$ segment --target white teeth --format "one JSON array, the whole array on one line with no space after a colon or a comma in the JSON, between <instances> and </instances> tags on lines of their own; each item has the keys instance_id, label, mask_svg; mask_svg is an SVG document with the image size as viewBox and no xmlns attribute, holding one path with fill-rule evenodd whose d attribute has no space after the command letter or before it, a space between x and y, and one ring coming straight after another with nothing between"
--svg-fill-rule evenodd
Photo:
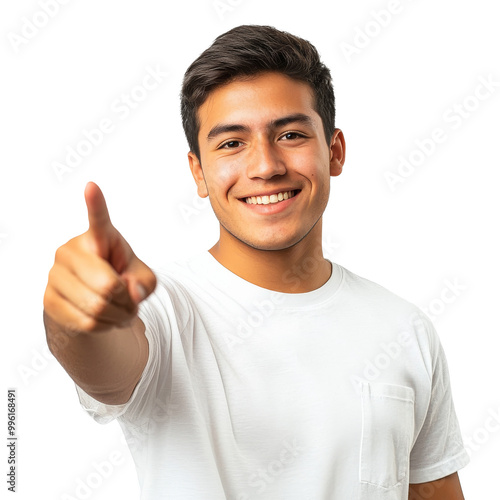
<instances>
[{"instance_id":1,"label":"white teeth","mask_svg":"<svg viewBox=\"0 0 500 500\"><path fill-rule=\"evenodd\" d=\"M281 192L277 194L273 194L269 196L268 195L260 196L255 196L249 197L245 199L246 203L251 204L270 204L277 203L281 201L286 200L293 197L293 191L288 191L284 192Z\"/></svg>"}]
</instances>

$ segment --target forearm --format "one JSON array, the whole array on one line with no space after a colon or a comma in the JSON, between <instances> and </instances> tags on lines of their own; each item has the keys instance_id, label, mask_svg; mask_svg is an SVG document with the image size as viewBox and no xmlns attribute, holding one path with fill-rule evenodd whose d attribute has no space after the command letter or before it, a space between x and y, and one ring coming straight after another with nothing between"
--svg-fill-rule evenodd
<instances>
[{"instance_id":1,"label":"forearm","mask_svg":"<svg viewBox=\"0 0 500 500\"><path fill-rule=\"evenodd\" d=\"M70 331L64 331L44 312L44 321L49 349L78 386L91 396L100 401L107 404L121 404L127 401L140 378L148 358L148 342L145 336L145 325L137 316L126 328L113 327L106 331L77 333Z\"/></svg>"}]
</instances>

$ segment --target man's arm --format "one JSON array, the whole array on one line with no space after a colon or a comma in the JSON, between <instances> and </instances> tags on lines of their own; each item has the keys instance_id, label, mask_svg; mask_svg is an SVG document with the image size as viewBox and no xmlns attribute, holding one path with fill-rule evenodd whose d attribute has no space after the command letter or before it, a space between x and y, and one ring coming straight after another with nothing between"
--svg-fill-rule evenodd
<instances>
[{"instance_id":1,"label":"man's arm","mask_svg":"<svg viewBox=\"0 0 500 500\"><path fill-rule=\"evenodd\" d=\"M409 484L409 500L464 500L464 497L457 472L437 480L424 483L414 484Z\"/></svg>"},{"instance_id":2,"label":"man's arm","mask_svg":"<svg viewBox=\"0 0 500 500\"><path fill-rule=\"evenodd\" d=\"M138 259L126 241L111 223L103 194L96 184L88 183L85 192L89 221L89 230L69 241L57 249L54 264L50 271L44 298L44 321L48 345L51 351L78 386L95 399L106 404L122 404L127 402L141 376L148 359L148 343L145 333L145 325L138 316L138 303L151 293L156 285L156 278L151 269Z\"/></svg>"},{"instance_id":3,"label":"man's arm","mask_svg":"<svg viewBox=\"0 0 500 500\"><path fill-rule=\"evenodd\" d=\"M47 315L44 310L44 322L49 349L77 385L93 398L105 404L116 405L126 403L129 399L142 374L148 358L148 342L145 336L145 325L138 317L134 318L129 327L122 328L116 327L105 331L95 332L82 332L76 333L64 330Z\"/></svg>"}]
</instances>

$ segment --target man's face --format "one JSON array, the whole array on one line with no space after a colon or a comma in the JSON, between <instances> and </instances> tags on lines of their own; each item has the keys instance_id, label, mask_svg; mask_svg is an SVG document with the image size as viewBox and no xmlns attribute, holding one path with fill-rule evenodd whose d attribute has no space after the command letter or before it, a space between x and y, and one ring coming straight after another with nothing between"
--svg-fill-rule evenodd
<instances>
[{"instance_id":1,"label":"man's face","mask_svg":"<svg viewBox=\"0 0 500 500\"><path fill-rule=\"evenodd\" d=\"M201 164L193 153L189 153L190 167L201 197L209 196L212 207L221 225L221 237L236 245L243 243L260 250L281 250L296 244L309 234L324 212L329 198L330 176L341 174L345 148L342 132L336 128L330 144L326 142L321 118L313 108L313 94L309 86L279 73L272 72L247 79L240 79L214 90L198 111L200 126L198 138Z\"/></svg>"}]
</instances>

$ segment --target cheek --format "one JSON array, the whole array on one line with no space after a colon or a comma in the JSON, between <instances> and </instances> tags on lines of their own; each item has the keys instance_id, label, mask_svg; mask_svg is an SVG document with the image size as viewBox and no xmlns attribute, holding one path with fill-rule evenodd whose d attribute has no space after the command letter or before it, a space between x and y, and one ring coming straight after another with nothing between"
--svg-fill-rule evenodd
<instances>
[{"instance_id":1,"label":"cheek","mask_svg":"<svg viewBox=\"0 0 500 500\"><path fill-rule=\"evenodd\" d=\"M213 164L210 169L211 173L212 183L216 185L220 188L224 188L227 189L233 185L237 181L239 169L237 161L226 159L220 161Z\"/></svg>"},{"instance_id":2,"label":"cheek","mask_svg":"<svg viewBox=\"0 0 500 500\"><path fill-rule=\"evenodd\" d=\"M212 195L211 203L221 204L216 200L219 198L226 199L231 189L238 181L238 167L235 161L229 161L226 158L225 161L219 161L211 163L206 170L206 176L205 178L209 191ZM214 193L220 193L217 195Z\"/></svg>"},{"instance_id":3,"label":"cheek","mask_svg":"<svg viewBox=\"0 0 500 500\"><path fill-rule=\"evenodd\" d=\"M301 174L307 179L311 186L313 194L317 199L318 203L321 199L321 203L324 203L324 198L328 198L330 189L330 175L328 159L323 155L311 155L300 164L297 168L300 169Z\"/></svg>"},{"instance_id":4,"label":"cheek","mask_svg":"<svg viewBox=\"0 0 500 500\"><path fill-rule=\"evenodd\" d=\"M329 168L323 156L313 154L309 155L305 155L299 158L296 157L293 162L293 166L295 170L314 183L320 183L324 182L324 178L329 176Z\"/></svg>"}]
</instances>

